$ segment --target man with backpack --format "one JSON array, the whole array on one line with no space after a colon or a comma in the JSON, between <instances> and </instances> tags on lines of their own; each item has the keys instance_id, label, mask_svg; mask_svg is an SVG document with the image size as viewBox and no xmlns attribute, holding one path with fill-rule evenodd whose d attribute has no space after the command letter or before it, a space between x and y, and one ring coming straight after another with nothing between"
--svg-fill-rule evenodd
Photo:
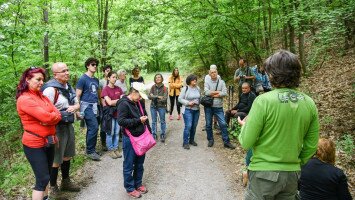
<instances>
[{"instance_id":1,"label":"man with backpack","mask_svg":"<svg viewBox=\"0 0 355 200\"><path fill-rule=\"evenodd\" d=\"M238 83L238 90L239 94L237 95L241 95L242 93L242 85L244 82L248 82L251 87L251 89L255 94L254 83L255 75L251 67L248 67L245 59L241 58L239 61L239 64L240 68L238 68L235 72L234 77L234 81Z\"/></svg>"},{"instance_id":2,"label":"man with backpack","mask_svg":"<svg viewBox=\"0 0 355 200\"><path fill-rule=\"evenodd\" d=\"M42 88L43 94L49 98L50 100L61 113L62 119L56 126L56 134L60 142L58 144L55 148L54 160L50 174L50 197L56 199L60 197L60 192L57 183L59 165L61 167L62 179L60 190L63 191L71 191L76 192L81 191L79 187L72 183L69 177L70 163L71 158L75 155L75 139L74 128L72 124L74 121L74 114L80 107L79 103L74 90L68 82L69 80L69 70L66 64L59 62L60 63L53 63L52 70L54 78L47 82Z\"/></svg>"}]
</instances>

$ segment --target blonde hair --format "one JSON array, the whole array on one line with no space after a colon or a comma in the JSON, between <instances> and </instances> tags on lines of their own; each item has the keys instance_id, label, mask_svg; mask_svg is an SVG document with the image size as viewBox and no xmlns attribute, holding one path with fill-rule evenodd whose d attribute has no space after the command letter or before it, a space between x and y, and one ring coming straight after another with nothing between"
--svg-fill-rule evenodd
<instances>
[{"instance_id":1,"label":"blonde hair","mask_svg":"<svg viewBox=\"0 0 355 200\"><path fill-rule=\"evenodd\" d=\"M336 148L335 144L332 140L324 138L320 138L318 142L318 146L316 154L316 157L322 161L326 163L335 164L335 152Z\"/></svg>"}]
</instances>

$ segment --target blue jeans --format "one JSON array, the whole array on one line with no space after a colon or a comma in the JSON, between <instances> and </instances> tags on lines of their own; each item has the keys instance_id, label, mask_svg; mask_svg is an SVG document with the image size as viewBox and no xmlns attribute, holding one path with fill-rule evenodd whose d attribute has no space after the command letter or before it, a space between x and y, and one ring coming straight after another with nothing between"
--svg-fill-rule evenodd
<instances>
[{"instance_id":1,"label":"blue jeans","mask_svg":"<svg viewBox=\"0 0 355 200\"><path fill-rule=\"evenodd\" d=\"M152 133L155 137L156 136L157 128L157 114L158 112L159 116L161 124L161 135L165 135L166 129L166 125L165 118L166 108L158 108L152 107L150 108L152 120Z\"/></svg>"},{"instance_id":2,"label":"blue jeans","mask_svg":"<svg viewBox=\"0 0 355 200\"><path fill-rule=\"evenodd\" d=\"M84 116L85 122L87 126L86 141L86 153L88 154L95 153L96 151L97 138L98 130L98 122L95 114L94 114L92 105L91 104L85 109L84 114Z\"/></svg>"},{"instance_id":3,"label":"blue jeans","mask_svg":"<svg viewBox=\"0 0 355 200\"><path fill-rule=\"evenodd\" d=\"M131 192L142 185L142 181L144 169L143 165L144 163L145 158L145 154L141 156L137 156L135 153L130 140L128 136L124 135L123 134L122 142L123 156L124 154L123 168L124 186L127 192Z\"/></svg>"},{"instance_id":4,"label":"blue jeans","mask_svg":"<svg viewBox=\"0 0 355 200\"><path fill-rule=\"evenodd\" d=\"M189 109L186 108L183 115L184 123L185 125L183 135L183 144L187 144L190 142L194 141L195 134L196 132L196 128L198 123L200 111L199 110L195 110Z\"/></svg>"},{"instance_id":5,"label":"blue jeans","mask_svg":"<svg viewBox=\"0 0 355 200\"><path fill-rule=\"evenodd\" d=\"M118 124L117 119L112 118L112 126L111 135L107 134L106 135L106 144L109 151L116 150L118 149L119 134L120 126Z\"/></svg>"},{"instance_id":6,"label":"blue jeans","mask_svg":"<svg viewBox=\"0 0 355 200\"><path fill-rule=\"evenodd\" d=\"M229 143L229 139L226 121L225 122L224 112L222 107L204 107L206 124L207 140L210 141L214 141L212 127L212 123L213 115L216 116L220 130L221 128L222 137L224 144Z\"/></svg>"}]
</instances>

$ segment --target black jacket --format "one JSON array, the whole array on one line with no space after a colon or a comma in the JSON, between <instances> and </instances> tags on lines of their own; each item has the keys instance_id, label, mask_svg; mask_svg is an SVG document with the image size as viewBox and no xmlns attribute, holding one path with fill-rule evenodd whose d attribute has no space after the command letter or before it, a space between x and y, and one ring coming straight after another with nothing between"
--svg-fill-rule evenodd
<instances>
[{"instance_id":1,"label":"black jacket","mask_svg":"<svg viewBox=\"0 0 355 200\"><path fill-rule=\"evenodd\" d=\"M234 107L233 106L232 110L238 110L238 112L243 112L247 114L248 114L251 108L253 101L255 100L256 96L253 92L250 92L246 94L242 93L240 96L238 104Z\"/></svg>"},{"instance_id":2,"label":"black jacket","mask_svg":"<svg viewBox=\"0 0 355 200\"><path fill-rule=\"evenodd\" d=\"M138 103L134 103L136 102L130 100L127 96L123 96L117 103L118 107L117 109L118 113L118 124L122 127L124 131L123 133L127 135L125 129L126 128L130 131L132 135L137 137L144 133L144 124L141 123L140 117L142 116L139 107ZM144 113L147 117L147 113L145 109L145 105L143 101L140 101L143 108ZM149 121L148 120L144 123L148 126L148 128L151 132L151 129L149 125Z\"/></svg>"},{"instance_id":3,"label":"black jacket","mask_svg":"<svg viewBox=\"0 0 355 200\"><path fill-rule=\"evenodd\" d=\"M308 163L302 166L301 175L299 182L299 186L300 194L302 200L351 200L352 198L349 192L347 183L347 179L345 175L342 170L338 168L331 164L325 163L315 158L311 158Z\"/></svg>"}]
</instances>

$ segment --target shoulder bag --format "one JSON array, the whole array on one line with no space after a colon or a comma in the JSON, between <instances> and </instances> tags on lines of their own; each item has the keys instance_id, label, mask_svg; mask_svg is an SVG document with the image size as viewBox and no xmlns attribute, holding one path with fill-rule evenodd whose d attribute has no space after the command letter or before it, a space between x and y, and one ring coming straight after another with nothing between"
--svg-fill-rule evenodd
<instances>
[{"instance_id":1,"label":"shoulder bag","mask_svg":"<svg viewBox=\"0 0 355 200\"><path fill-rule=\"evenodd\" d=\"M131 133L126 127L125 130L130 139L132 146L135 152L138 156L142 156L143 155L154 146L155 146L156 142L153 137L148 128L147 125L144 125L145 129L144 133L141 135L137 137L134 137ZM142 116L144 116L143 108L142 107L140 102L138 100L138 102Z\"/></svg>"},{"instance_id":2,"label":"shoulder bag","mask_svg":"<svg viewBox=\"0 0 355 200\"><path fill-rule=\"evenodd\" d=\"M213 103L213 97L205 95L204 94L201 98L200 103L205 107L212 107ZM217 91L219 80L220 79L218 79L215 91Z\"/></svg>"}]
</instances>

